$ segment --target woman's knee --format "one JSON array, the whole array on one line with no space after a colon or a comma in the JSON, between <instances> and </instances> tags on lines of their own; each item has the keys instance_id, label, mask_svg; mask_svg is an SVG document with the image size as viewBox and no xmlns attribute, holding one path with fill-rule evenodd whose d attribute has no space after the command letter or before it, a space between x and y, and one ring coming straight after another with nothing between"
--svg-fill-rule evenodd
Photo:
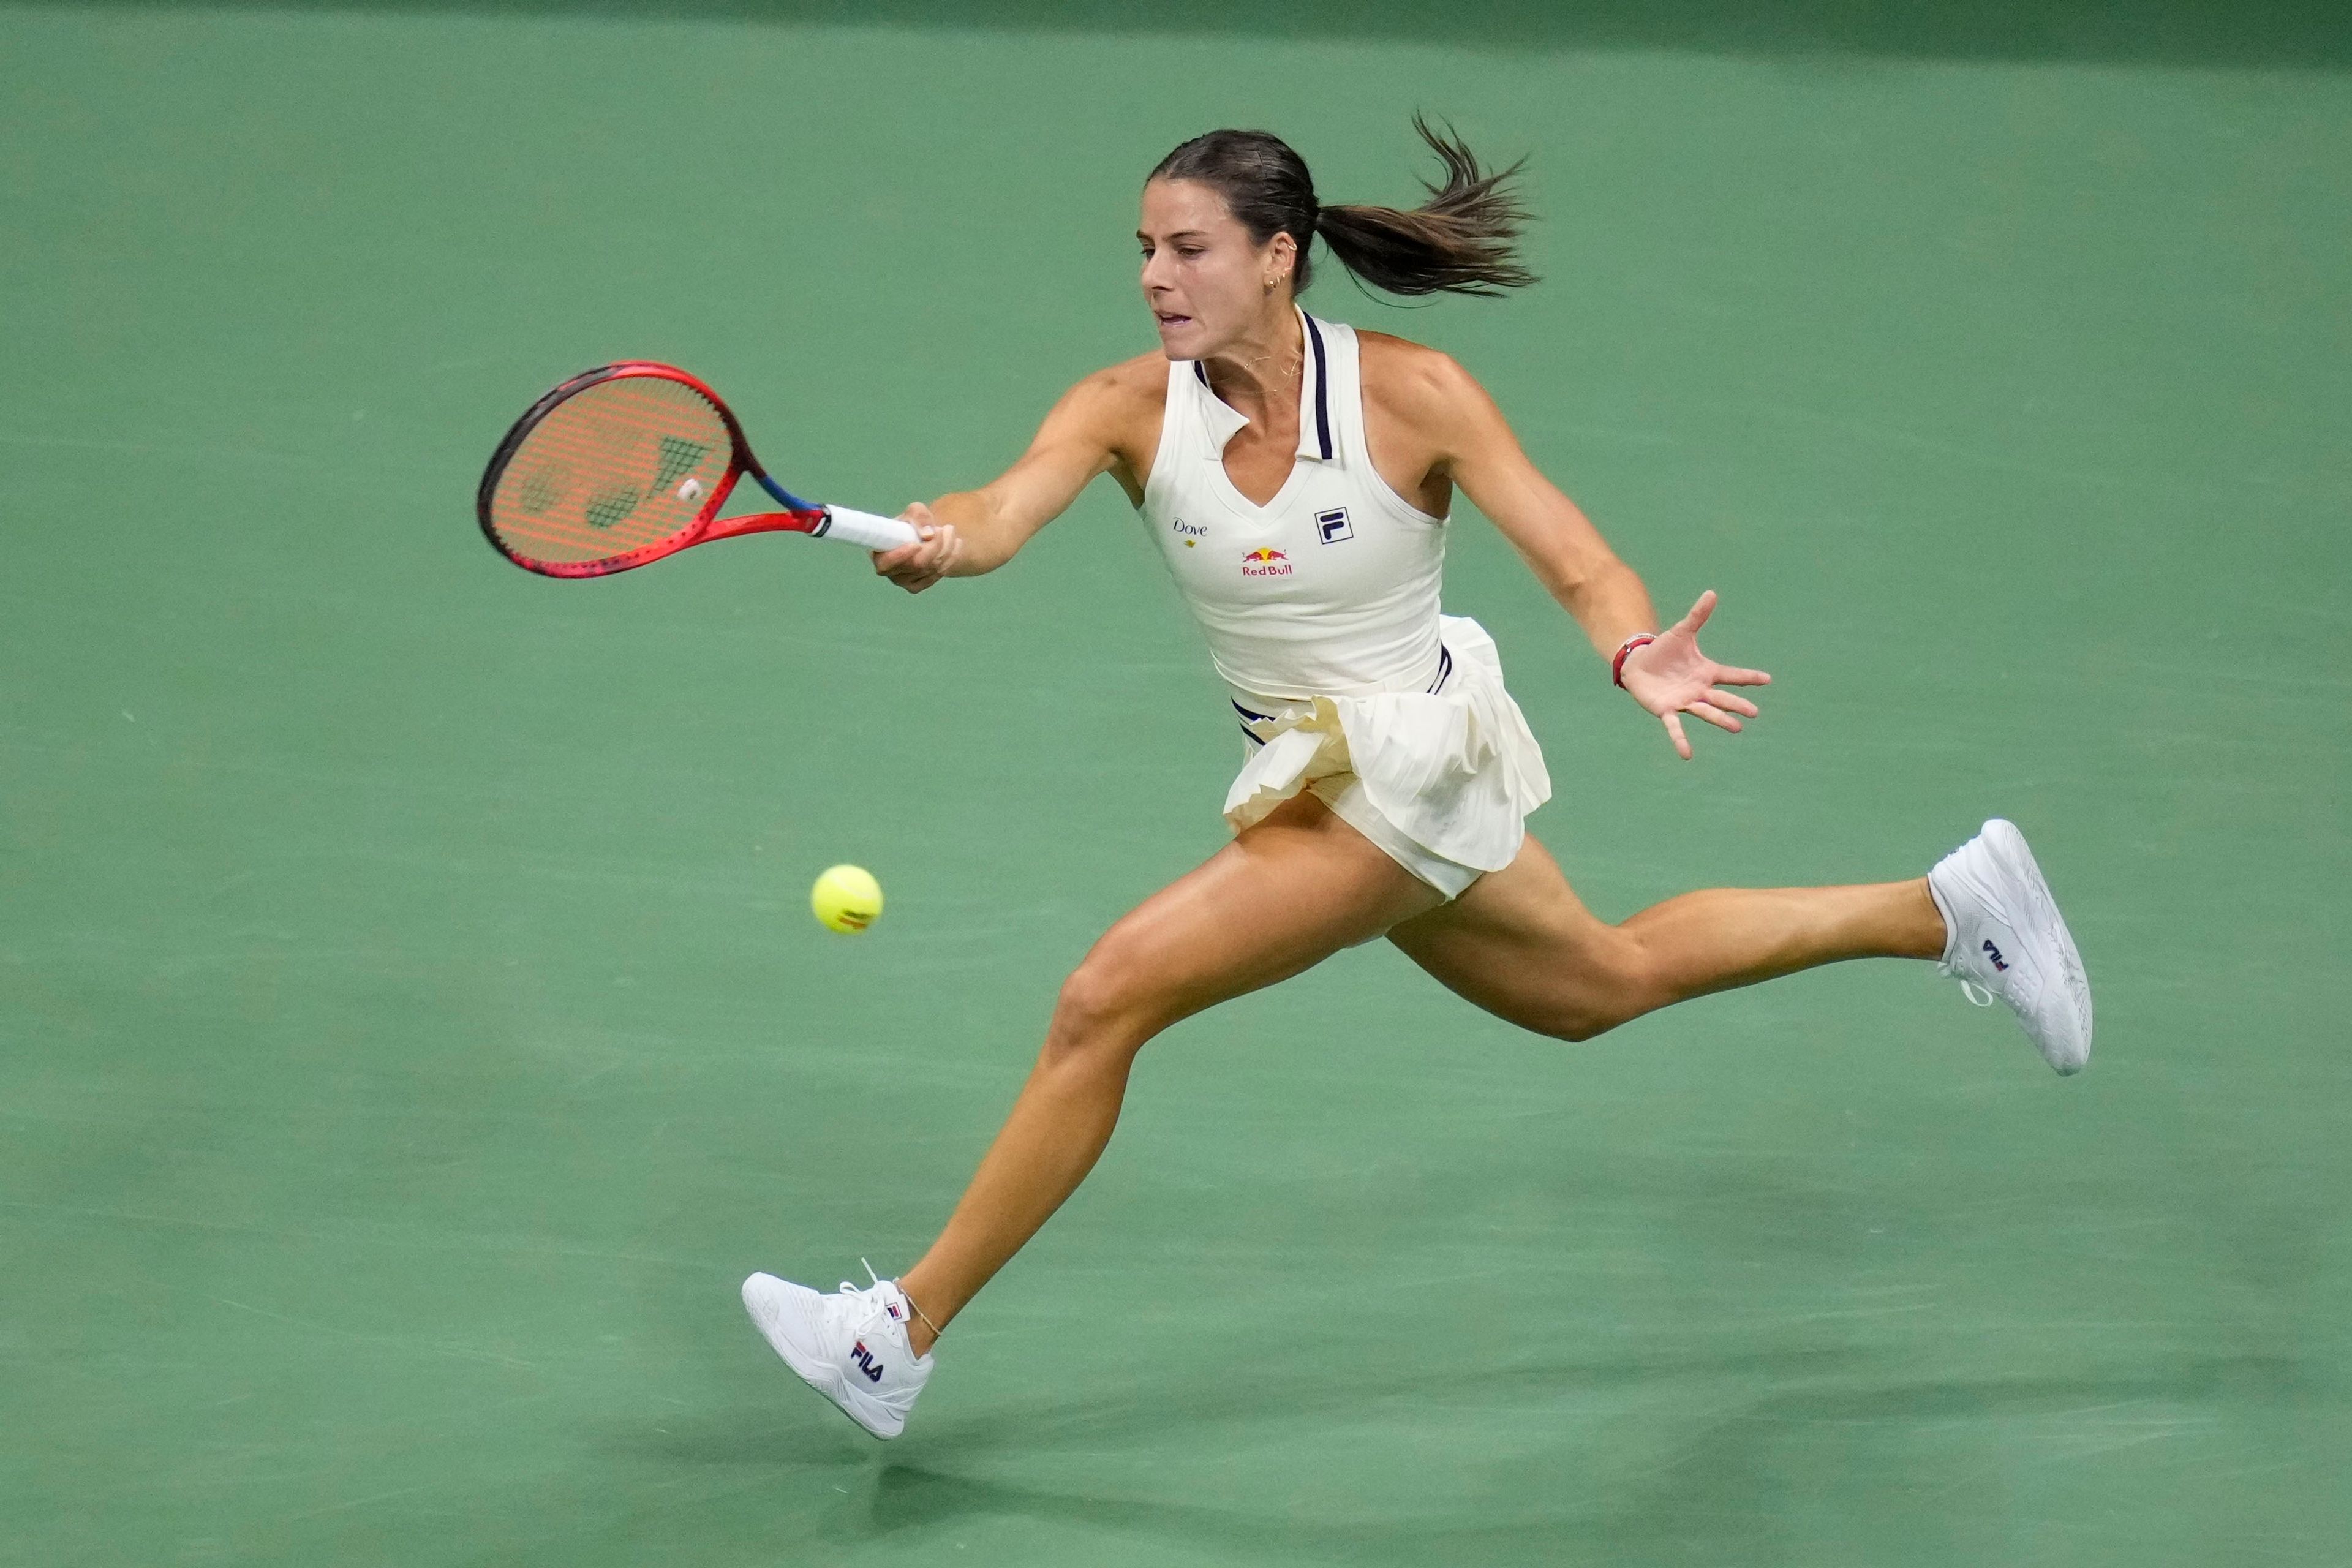
<instances>
[{"instance_id":1,"label":"woman's knee","mask_svg":"<svg viewBox=\"0 0 2352 1568\"><path fill-rule=\"evenodd\" d=\"M1535 1023L1538 1033L1571 1043L1581 1043L1591 1040L1637 1016L1639 1012L1621 1005L1611 996L1580 993L1556 1000Z\"/></svg>"},{"instance_id":2,"label":"woman's knee","mask_svg":"<svg viewBox=\"0 0 2352 1568\"><path fill-rule=\"evenodd\" d=\"M1157 1029L1150 1025L1150 990L1135 965L1122 961L1119 952L1107 943L1097 946L1066 980L1058 995L1043 1052L1048 1062L1098 1057L1130 1057Z\"/></svg>"},{"instance_id":3,"label":"woman's knee","mask_svg":"<svg viewBox=\"0 0 2352 1568\"><path fill-rule=\"evenodd\" d=\"M1606 1032L1622 1021L1601 1011L1570 1005L1549 1015L1538 1026L1538 1031L1550 1037L1571 1043L1584 1043Z\"/></svg>"},{"instance_id":4,"label":"woman's knee","mask_svg":"<svg viewBox=\"0 0 2352 1568\"><path fill-rule=\"evenodd\" d=\"M1545 1035L1576 1043L1590 1040L1664 1005L1658 967L1639 942L1618 928L1608 928L1610 932L1563 981L1550 997L1537 1027Z\"/></svg>"}]
</instances>

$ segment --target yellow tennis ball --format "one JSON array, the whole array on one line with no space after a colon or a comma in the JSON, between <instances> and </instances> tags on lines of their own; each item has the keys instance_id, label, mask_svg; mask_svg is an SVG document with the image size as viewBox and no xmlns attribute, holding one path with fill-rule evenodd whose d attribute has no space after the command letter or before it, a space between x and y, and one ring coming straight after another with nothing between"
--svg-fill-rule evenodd
<instances>
[{"instance_id":1,"label":"yellow tennis ball","mask_svg":"<svg viewBox=\"0 0 2352 1568\"><path fill-rule=\"evenodd\" d=\"M820 875L812 888L811 905L816 919L827 928L839 933L863 932L883 911L883 894L876 879L863 868L846 864L831 867Z\"/></svg>"}]
</instances>

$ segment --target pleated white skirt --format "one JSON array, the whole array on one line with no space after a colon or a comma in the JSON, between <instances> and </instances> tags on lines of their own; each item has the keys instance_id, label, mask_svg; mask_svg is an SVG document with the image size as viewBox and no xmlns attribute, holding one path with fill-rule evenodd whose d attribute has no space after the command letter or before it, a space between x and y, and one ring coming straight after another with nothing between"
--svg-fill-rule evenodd
<instances>
[{"instance_id":1,"label":"pleated white skirt","mask_svg":"<svg viewBox=\"0 0 2352 1568\"><path fill-rule=\"evenodd\" d=\"M1441 616L1444 662L1433 689L1282 701L1236 697L1250 749L1225 801L1224 816L1237 834L1303 791L1310 792L1404 868L1451 900L1484 873L1507 867L1521 847L1527 816L1550 797L1550 781L1538 746L1505 685L1497 649L1481 626L1467 617Z\"/></svg>"}]
</instances>

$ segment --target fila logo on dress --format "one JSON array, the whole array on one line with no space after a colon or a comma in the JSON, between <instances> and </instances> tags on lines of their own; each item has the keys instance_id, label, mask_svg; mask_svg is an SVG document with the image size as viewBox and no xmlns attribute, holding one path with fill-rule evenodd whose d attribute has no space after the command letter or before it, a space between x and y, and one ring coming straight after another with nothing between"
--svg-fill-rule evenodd
<instances>
[{"instance_id":1,"label":"fila logo on dress","mask_svg":"<svg viewBox=\"0 0 2352 1568\"><path fill-rule=\"evenodd\" d=\"M1328 544L1352 539L1352 529L1347 510L1343 507L1317 512L1315 519L1321 542Z\"/></svg>"},{"instance_id":2,"label":"fila logo on dress","mask_svg":"<svg viewBox=\"0 0 2352 1568\"><path fill-rule=\"evenodd\" d=\"M864 1375L871 1382L878 1384L884 1375L885 1364L877 1360L863 1342L856 1342L850 1359L862 1370Z\"/></svg>"}]
</instances>

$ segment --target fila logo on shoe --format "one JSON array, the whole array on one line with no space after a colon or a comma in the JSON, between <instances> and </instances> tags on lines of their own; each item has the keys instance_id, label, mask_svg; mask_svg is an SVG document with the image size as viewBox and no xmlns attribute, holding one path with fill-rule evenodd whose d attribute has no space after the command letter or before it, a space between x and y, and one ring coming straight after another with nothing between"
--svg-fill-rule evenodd
<instances>
[{"instance_id":1,"label":"fila logo on shoe","mask_svg":"<svg viewBox=\"0 0 2352 1568\"><path fill-rule=\"evenodd\" d=\"M885 1365L877 1359L861 1341L855 1343L850 1360L859 1367L868 1381L878 1384L884 1375Z\"/></svg>"},{"instance_id":2,"label":"fila logo on shoe","mask_svg":"<svg viewBox=\"0 0 2352 1568\"><path fill-rule=\"evenodd\" d=\"M2005 972L2009 967L2000 950L1991 940L1986 939L1982 943L1982 950L1990 958L1996 972Z\"/></svg>"}]
</instances>

